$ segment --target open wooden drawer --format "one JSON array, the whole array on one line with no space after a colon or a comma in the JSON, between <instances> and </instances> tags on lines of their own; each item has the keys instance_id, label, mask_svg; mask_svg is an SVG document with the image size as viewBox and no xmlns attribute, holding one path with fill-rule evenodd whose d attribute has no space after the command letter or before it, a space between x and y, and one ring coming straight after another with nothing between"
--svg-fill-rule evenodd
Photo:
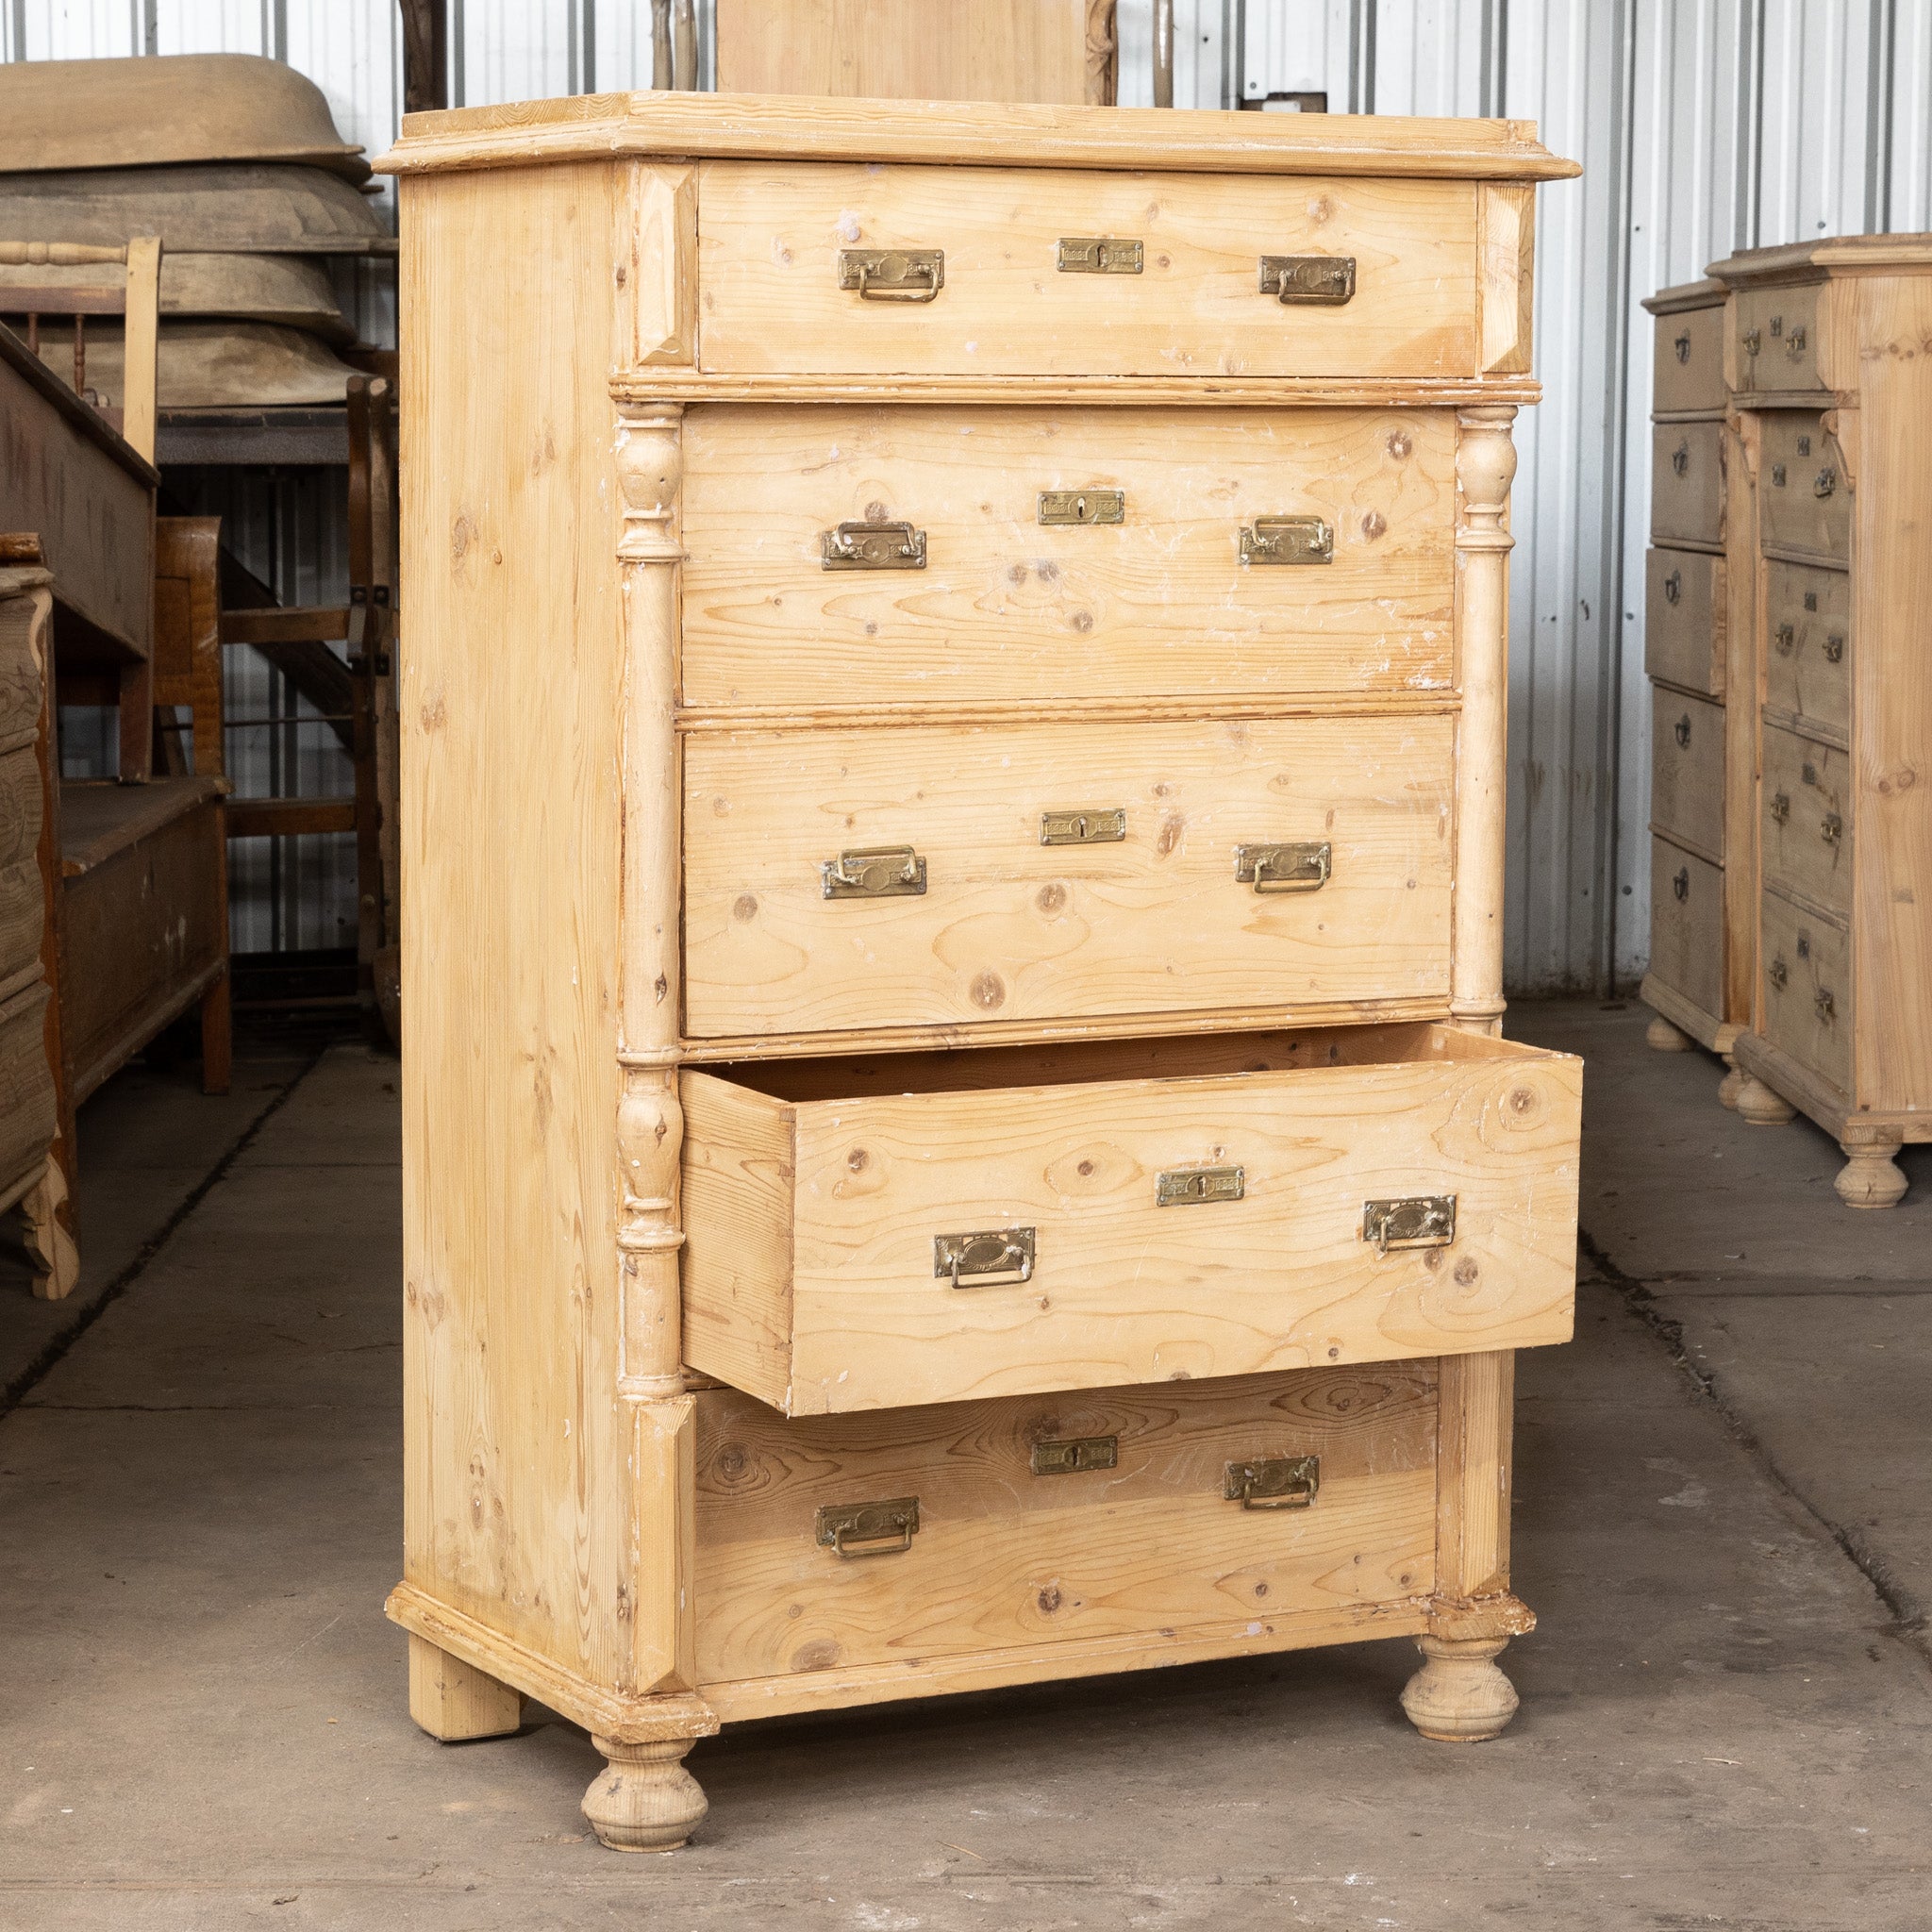
<instances>
[{"instance_id":1,"label":"open wooden drawer","mask_svg":"<svg viewBox=\"0 0 1932 1932\"><path fill-rule=\"evenodd\" d=\"M1573 1315L1581 1065L1575 1058L1427 1024L1216 1039L1153 1040L761 1064L683 1074L686 1361L792 1416L1510 1348L1567 1341Z\"/></svg>"}]
</instances>

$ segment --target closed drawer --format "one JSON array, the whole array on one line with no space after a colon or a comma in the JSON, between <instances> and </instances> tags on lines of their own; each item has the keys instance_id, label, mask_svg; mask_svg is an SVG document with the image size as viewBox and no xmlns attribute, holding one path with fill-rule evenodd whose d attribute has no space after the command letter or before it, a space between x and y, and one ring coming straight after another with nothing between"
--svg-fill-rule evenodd
<instances>
[{"instance_id":1,"label":"closed drawer","mask_svg":"<svg viewBox=\"0 0 1932 1932\"><path fill-rule=\"evenodd\" d=\"M1511 1347L1568 1339L1572 1315L1580 1064L1574 1059L1432 1025L740 1066L731 1076L684 1074L684 1338L688 1362L788 1413L808 1414ZM1400 1222L1420 1246L1374 1239L1377 1201L1445 1204L1439 1214L1409 1208Z\"/></svg>"},{"instance_id":2,"label":"closed drawer","mask_svg":"<svg viewBox=\"0 0 1932 1932\"><path fill-rule=\"evenodd\" d=\"M1745 391L1816 391L1821 385L1817 368L1819 286L1784 288L1740 291L1735 299L1740 388Z\"/></svg>"},{"instance_id":3,"label":"closed drawer","mask_svg":"<svg viewBox=\"0 0 1932 1932\"><path fill-rule=\"evenodd\" d=\"M1678 541L1721 544L1724 540L1724 486L1722 422L1662 424L1654 427L1652 535L1657 542Z\"/></svg>"},{"instance_id":4,"label":"closed drawer","mask_svg":"<svg viewBox=\"0 0 1932 1932\"><path fill-rule=\"evenodd\" d=\"M1699 850L1720 864L1724 858L1724 711L1723 706L1663 688L1652 689L1653 722L1652 829Z\"/></svg>"},{"instance_id":5,"label":"closed drawer","mask_svg":"<svg viewBox=\"0 0 1932 1932\"><path fill-rule=\"evenodd\" d=\"M1851 543L1851 495L1845 482L1841 452L1836 439L1826 434L1817 412L1775 411L1763 414L1761 466L1761 525L1765 544L1849 562Z\"/></svg>"},{"instance_id":6,"label":"closed drawer","mask_svg":"<svg viewBox=\"0 0 1932 1932\"><path fill-rule=\"evenodd\" d=\"M0 757L0 982L38 961L42 951L45 891L39 860L39 844L43 814L42 781L35 751L31 743Z\"/></svg>"},{"instance_id":7,"label":"closed drawer","mask_svg":"<svg viewBox=\"0 0 1932 1932\"><path fill-rule=\"evenodd\" d=\"M1773 561L1766 565L1765 631L1766 705L1796 728L1816 730L1848 743L1851 722L1850 579L1846 573Z\"/></svg>"},{"instance_id":8,"label":"closed drawer","mask_svg":"<svg viewBox=\"0 0 1932 1932\"><path fill-rule=\"evenodd\" d=\"M1849 1101L1852 1093L1852 987L1849 936L1845 930L1797 907L1770 890L1761 898L1760 953L1766 1039Z\"/></svg>"},{"instance_id":9,"label":"closed drawer","mask_svg":"<svg viewBox=\"0 0 1932 1932\"><path fill-rule=\"evenodd\" d=\"M893 1026L1067 1020L1104 1015L1447 999L1450 969L1454 719L1441 716L1171 724L1055 724L690 735L685 751L685 1031L694 1039L737 1038Z\"/></svg>"},{"instance_id":10,"label":"closed drawer","mask_svg":"<svg viewBox=\"0 0 1932 1932\"><path fill-rule=\"evenodd\" d=\"M1720 306L1659 316L1656 320L1653 409L1658 413L1698 410L1723 410L1727 400L1723 367L1724 308Z\"/></svg>"},{"instance_id":11,"label":"closed drawer","mask_svg":"<svg viewBox=\"0 0 1932 1932\"><path fill-rule=\"evenodd\" d=\"M1648 676L1721 700L1724 694L1727 608L1725 593L1726 567L1724 558L1704 553L1653 548L1648 552L1646 568L1645 667Z\"/></svg>"},{"instance_id":12,"label":"closed drawer","mask_svg":"<svg viewBox=\"0 0 1932 1932\"><path fill-rule=\"evenodd\" d=\"M1456 425L1451 411L1035 409L694 408L685 429L683 695L690 706L807 706L1444 688L1452 684ZM853 525L903 525L888 541L863 541ZM1269 549L1269 519L1305 520ZM1321 560L1268 562L1313 549Z\"/></svg>"},{"instance_id":13,"label":"closed drawer","mask_svg":"<svg viewBox=\"0 0 1932 1932\"><path fill-rule=\"evenodd\" d=\"M844 1683L837 1701L850 1702L867 1672L945 1672L948 1662L1136 1638L1250 1649L1300 1620L1404 1603L1433 1590L1439 1398L1435 1362L1396 1365L898 1410L887 1416L786 1420L740 1393L715 1390L697 1396L695 1460L695 1612L698 1689L729 1717L814 1700L814 1679ZM1259 1465L1290 1483L1275 1507L1244 1507L1231 1472ZM1082 1442L1094 1467L1053 1474L1056 1448ZM1054 1661L1010 1674L1058 1674Z\"/></svg>"},{"instance_id":14,"label":"closed drawer","mask_svg":"<svg viewBox=\"0 0 1932 1932\"><path fill-rule=\"evenodd\" d=\"M1766 724L1762 735L1762 863L1765 879L1783 884L1821 906L1848 913L1851 901L1853 824L1848 754Z\"/></svg>"},{"instance_id":15,"label":"closed drawer","mask_svg":"<svg viewBox=\"0 0 1932 1932\"><path fill-rule=\"evenodd\" d=\"M42 698L42 674L32 640L34 600L27 596L0 596L0 744L30 741L37 728Z\"/></svg>"},{"instance_id":16,"label":"closed drawer","mask_svg":"<svg viewBox=\"0 0 1932 1932\"><path fill-rule=\"evenodd\" d=\"M1724 870L1699 855L1652 836L1650 974L1699 1009L1718 1020L1724 1019Z\"/></svg>"},{"instance_id":17,"label":"closed drawer","mask_svg":"<svg viewBox=\"0 0 1932 1932\"><path fill-rule=\"evenodd\" d=\"M45 1044L44 1015L49 991L42 981L26 986L0 1005L0 1189L9 1189L42 1164L56 1130L56 1092Z\"/></svg>"},{"instance_id":18,"label":"closed drawer","mask_svg":"<svg viewBox=\"0 0 1932 1932\"><path fill-rule=\"evenodd\" d=\"M1468 376L1476 373L1476 191L1472 183L1128 174L1049 170L712 161L699 166L700 366L716 372L1204 376ZM1085 273L1103 239L1124 273ZM1263 259L1291 263L1288 302L1280 300L1281 273Z\"/></svg>"}]
</instances>

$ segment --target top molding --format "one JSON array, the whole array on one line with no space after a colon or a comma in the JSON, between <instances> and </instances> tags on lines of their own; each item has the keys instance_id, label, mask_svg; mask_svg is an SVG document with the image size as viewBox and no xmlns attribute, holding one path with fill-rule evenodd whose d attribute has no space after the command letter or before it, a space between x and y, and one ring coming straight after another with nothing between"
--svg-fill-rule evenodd
<instances>
[{"instance_id":1,"label":"top molding","mask_svg":"<svg viewBox=\"0 0 1932 1932\"><path fill-rule=\"evenodd\" d=\"M1581 165L1553 155L1537 141L1534 122L1366 116L1284 116L1235 110L1181 110L944 102L874 101L791 95L725 95L666 91L595 95L407 115L397 145L372 165L389 174L497 168L626 156L1127 169L1157 171L1532 181L1575 177Z\"/></svg>"},{"instance_id":2,"label":"top molding","mask_svg":"<svg viewBox=\"0 0 1932 1932\"><path fill-rule=\"evenodd\" d=\"M1741 252L1710 265L1707 273L1727 288L1771 283L1799 283L1823 280L1834 274L1883 274L1932 269L1932 234L1917 233L1837 237Z\"/></svg>"},{"instance_id":3,"label":"top molding","mask_svg":"<svg viewBox=\"0 0 1932 1932\"><path fill-rule=\"evenodd\" d=\"M1666 288L1642 300L1641 307L1652 314L1666 314L1697 309L1722 305L1728 291L1724 284L1713 279L1705 279L1696 282Z\"/></svg>"}]
</instances>

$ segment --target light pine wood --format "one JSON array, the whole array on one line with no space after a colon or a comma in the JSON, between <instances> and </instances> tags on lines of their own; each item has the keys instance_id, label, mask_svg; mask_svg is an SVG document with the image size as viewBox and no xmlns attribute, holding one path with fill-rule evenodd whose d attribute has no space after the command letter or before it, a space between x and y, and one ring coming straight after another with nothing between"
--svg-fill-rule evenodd
<instances>
[{"instance_id":1,"label":"light pine wood","mask_svg":"<svg viewBox=\"0 0 1932 1932\"><path fill-rule=\"evenodd\" d=\"M1288 196L1262 179L1108 176L1068 173L711 161L699 168L700 364L708 371L1254 375L1474 375L1478 363L1475 191L1465 184L1313 178ZM942 247L945 285L929 304L868 301L838 285L840 249ZM1357 262L1355 296L1339 306L1285 306L1258 284L1261 255L1352 256ZM1141 275L1068 275L1056 269L1058 241L1065 235L1139 238L1145 250Z\"/></svg>"},{"instance_id":2,"label":"light pine wood","mask_svg":"<svg viewBox=\"0 0 1932 1932\"><path fill-rule=\"evenodd\" d=\"M1768 552L1842 563L1850 561L1852 501L1845 453L1835 432L1836 412L1775 410L1764 413L1761 420L1762 451L1758 477L1762 544Z\"/></svg>"},{"instance_id":3,"label":"light pine wood","mask_svg":"<svg viewBox=\"0 0 1932 1932\"><path fill-rule=\"evenodd\" d=\"M1760 394L1783 391L1808 392L1820 389L1820 304L1824 284L1740 289L1731 308L1730 325L1739 348L1737 389Z\"/></svg>"},{"instance_id":4,"label":"light pine wood","mask_svg":"<svg viewBox=\"0 0 1932 1932\"><path fill-rule=\"evenodd\" d=\"M1828 744L1798 737L1767 722L1762 731L1760 793L1764 806L1758 837L1763 881L1797 902L1824 908L1841 920L1849 913L1853 895L1854 790L1847 754Z\"/></svg>"},{"instance_id":5,"label":"light pine wood","mask_svg":"<svg viewBox=\"0 0 1932 1932\"><path fill-rule=\"evenodd\" d=\"M837 731L691 739L686 745L686 1028L698 1039L861 1026L879 1013L968 1027L980 1019L1045 1020L1245 1005L1445 998L1449 991L1454 762L1452 720L1428 719ZM912 846L926 866L924 894L828 900L823 872L847 850ZM1327 843L1332 872L1316 891L1261 894L1237 876L1237 848L1270 841ZM1125 837L1098 843L1043 845L1048 812L1123 810Z\"/></svg>"},{"instance_id":6,"label":"light pine wood","mask_svg":"<svg viewBox=\"0 0 1932 1932\"><path fill-rule=\"evenodd\" d=\"M1074 700L1353 690L1412 693L1452 687L1456 424L1448 411L1195 410L712 408L691 410L687 428L684 699L697 707ZM821 538L844 521L906 520L926 534L924 569L827 573ZM1252 566L1241 561L1241 530L1261 517L1319 515L1334 532L1334 562L1318 567ZM1041 526L1041 491L1119 489L1125 521L1116 526Z\"/></svg>"},{"instance_id":7,"label":"light pine wood","mask_svg":"<svg viewBox=\"0 0 1932 1932\"><path fill-rule=\"evenodd\" d=\"M1723 425L1710 420L1657 424L1653 430L1652 498L1651 531L1659 544L1682 543L1721 548L1724 542Z\"/></svg>"},{"instance_id":8,"label":"light pine wood","mask_svg":"<svg viewBox=\"0 0 1932 1932\"><path fill-rule=\"evenodd\" d=\"M1694 851L1654 835L1651 841L1652 910L1650 975L1689 1002L1698 1014L1714 1015L1724 1010L1723 975L1724 957L1724 869ZM1695 1024L1688 1030L1701 1039L1704 1029ZM1649 1002L1651 990L1647 984L1644 998Z\"/></svg>"},{"instance_id":9,"label":"light pine wood","mask_svg":"<svg viewBox=\"0 0 1932 1932\"><path fill-rule=\"evenodd\" d=\"M1721 864L1724 855L1725 716L1724 708L1657 685L1653 691L1653 829Z\"/></svg>"},{"instance_id":10,"label":"light pine wood","mask_svg":"<svg viewBox=\"0 0 1932 1932\"><path fill-rule=\"evenodd\" d=\"M1763 984L1762 1028L1766 1040L1804 1066L1843 1101L1853 1093L1852 1042L1855 1003L1851 940L1842 923L1793 904L1768 875L1760 908Z\"/></svg>"},{"instance_id":11,"label":"light pine wood","mask_svg":"<svg viewBox=\"0 0 1932 1932\"><path fill-rule=\"evenodd\" d=\"M409 1708L411 1719L429 1735L442 1741L459 1741L511 1734L522 1723L522 1699L517 1691L413 1633L408 1639Z\"/></svg>"},{"instance_id":12,"label":"light pine wood","mask_svg":"<svg viewBox=\"0 0 1932 1932\"><path fill-rule=\"evenodd\" d=\"M1724 407L1724 345L1725 315L1721 290L1713 290L1719 300L1711 307L1659 314L1654 325L1654 372L1652 409L1658 416L1695 412L1722 412Z\"/></svg>"},{"instance_id":13,"label":"light pine wood","mask_svg":"<svg viewBox=\"0 0 1932 1932\"><path fill-rule=\"evenodd\" d=\"M1722 702L1726 696L1727 630L1727 576L1724 558L1698 552L1652 547L1646 557L1645 671L1650 679Z\"/></svg>"},{"instance_id":14,"label":"light pine wood","mask_svg":"<svg viewBox=\"0 0 1932 1932\"><path fill-rule=\"evenodd\" d=\"M1765 670L1765 720L1803 736L1849 749L1852 710L1853 643L1851 634L1851 579L1846 573L1771 560L1764 565L1765 597L1760 650Z\"/></svg>"},{"instance_id":15,"label":"light pine wood","mask_svg":"<svg viewBox=\"0 0 1932 1932\"><path fill-rule=\"evenodd\" d=\"M749 373L668 367L622 370L612 377L612 395L621 401L909 405L937 403L1114 408L1215 404L1232 408L1329 407L1459 407L1476 399L1489 404L1533 404L1541 398L1541 385L1528 375L1429 378L1156 375L1114 376L1100 384L1074 375L841 373L829 375L765 371Z\"/></svg>"},{"instance_id":16,"label":"light pine wood","mask_svg":"<svg viewBox=\"0 0 1932 1932\"><path fill-rule=\"evenodd\" d=\"M1481 261L1481 369L1485 375L1526 374L1530 370L1534 310L1534 189L1524 185L1486 184L1477 192Z\"/></svg>"}]
</instances>

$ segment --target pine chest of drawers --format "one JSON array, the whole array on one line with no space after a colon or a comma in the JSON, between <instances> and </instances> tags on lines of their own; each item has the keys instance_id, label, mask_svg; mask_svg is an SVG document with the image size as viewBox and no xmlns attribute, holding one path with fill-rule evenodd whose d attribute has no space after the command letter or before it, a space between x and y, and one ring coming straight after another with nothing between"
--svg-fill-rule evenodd
<instances>
[{"instance_id":1,"label":"pine chest of drawers","mask_svg":"<svg viewBox=\"0 0 1932 1932\"><path fill-rule=\"evenodd\" d=\"M584 1807L607 1843L668 1849L705 1808L681 1758L723 1720L1388 1635L1416 1636L1427 1656L1404 1702L1430 1737L1493 1736L1516 1703L1494 1657L1531 1619L1507 1588L1512 1350L1567 1339L1573 1315L1579 1066L1499 1038L1510 421L1527 401L1533 186L1570 172L1520 125L643 95L412 117L390 166L403 175L406 690L407 1572L390 1611L411 1634L411 1713L443 1739L508 1731L530 1694L589 1727L608 1762Z\"/></svg>"}]
</instances>

